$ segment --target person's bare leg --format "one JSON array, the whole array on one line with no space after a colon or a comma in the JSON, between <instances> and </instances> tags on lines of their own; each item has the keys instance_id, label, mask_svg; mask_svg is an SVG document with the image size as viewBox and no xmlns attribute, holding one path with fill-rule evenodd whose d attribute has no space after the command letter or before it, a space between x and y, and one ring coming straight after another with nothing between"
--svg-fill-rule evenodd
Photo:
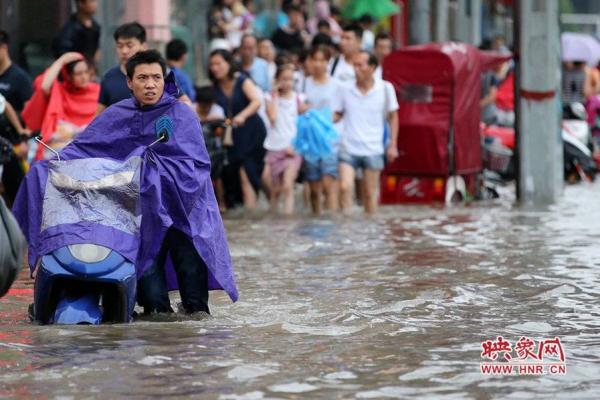
<instances>
[{"instance_id":1,"label":"person's bare leg","mask_svg":"<svg viewBox=\"0 0 600 400\"><path fill-rule=\"evenodd\" d=\"M269 198L270 209L271 213L277 213L278 209L279 195L280 197L281 189L281 185L276 183L272 184L270 193Z\"/></svg>"},{"instance_id":2,"label":"person's bare leg","mask_svg":"<svg viewBox=\"0 0 600 400\"><path fill-rule=\"evenodd\" d=\"M261 177L261 181L263 186L263 189L268 200L269 199L271 198L272 185L273 186L271 174L271 169L269 164L265 163L263 170L263 173Z\"/></svg>"},{"instance_id":3,"label":"person's bare leg","mask_svg":"<svg viewBox=\"0 0 600 400\"><path fill-rule=\"evenodd\" d=\"M354 184L356 201L359 206L363 205L364 199L364 170L361 176L363 177L357 178L355 176Z\"/></svg>"},{"instance_id":4,"label":"person's bare leg","mask_svg":"<svg viewBox=\"0 0 600 400\"><path fill-rule=\"evenodd\" d=\"M354 186L355 172L353 167L349 164L343 162L339 164L340 195L341 197L341 207L342 211L344 211L352 206L352 197L354 190Z\"/></svg>"},{"instance_id":5,"label":"person's bare leg","mask_svg":"<svg viewBox=\"0 0 600 400\"><path fill-rule=\"evenodd\" d=\"M365 210L368 214L372 214L377 211L378 199L378 192L380 172L379 170L365 169L363 179L365 188L364 189L364 204Z\"/></svg>"},{"instance_id":6,"label":"person's bare leg","mask_svg":"<svg viewBox=\"0 0 600 400\"><path fill-rule=\"evenodd\" d=\"M310 183L304 180L303 185L303 204L305 208L308 208L311 203L311 197L312 193Z\"/></svg>"},{"instance_id":7,"label":"person's bare leg","mask_svg":"<svg viewBox=\"0 0 600 400\"><path fill-rule=\"evenodd\" d=\"M240 176L241 186L243 198L244 208L248 210L253 210L256 206L257 195L248 177L244 168L242 167L240 170Z\"/></svg>"},{"instance_id":8,"label":"person's bare leg","mask_svg":"<svg viewBox=\"0 0 600 400\"><path fill-rule=\"evenodd\" d=\"M214 185L216 197L220 212L224 212L228 210L227 209L225 199L225 193L223 185L222 179L219 178L214 181Z\"/></svg>"},{"instance_id":9,"label":"person's bare leg","mask_svg":"<svg viewBox=\"0 0 600 400\"><path fill-rule=\"evenodd\" d=\"M325 175L322 179L326 202L326 209L333 211L337 211L339 208L339 189L338 180L331 176Z\"/></svg>"},{"instance_id":10,"label":"person's bare leg","mask_svg":"<svg viewBox=\"0 0 600 400\"><path fill-rule=\"evenodd\" d=\"M283 180L282 191L284 198L284 214L289 215L293 214L294 210L294 190L295 182L297 178L299 170L298 166L292 162L284 171Z\"/></svg>"},{"instance_id":11,"label":"person's bare leg","mask_svg":"<svg viewBox=\"0 0 600 400\"><path fill-rule=\"evenodd\" d=\"M321 195L322 185L321 181L317 181L313 182L310 182L309 187L310 185L310 201L311 207L313 214L318 215L321 213Z\"/></svg>"}]
</instances>

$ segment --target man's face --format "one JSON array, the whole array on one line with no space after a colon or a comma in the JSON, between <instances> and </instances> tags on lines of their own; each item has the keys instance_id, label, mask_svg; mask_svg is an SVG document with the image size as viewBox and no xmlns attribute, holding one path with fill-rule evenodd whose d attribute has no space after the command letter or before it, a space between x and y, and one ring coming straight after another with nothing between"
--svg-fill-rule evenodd
<instances>
[{"instance_id":1,"label":"man's face","mask_svg":"<svg viewBox=\"0 0 600 400\"><path fill-rule=\"evenodd\" d=\"M79 10L88 15L92 15L96 13L97 9L97 0L81 0L79 1L78 2L78 6Z\"/></svg>"},{"instance_id":2,"label":"man's face","mask_svg":"<svg viewBox=\"0 0 600 400\"><path fill-rule=\"evenodd\" d=\"M138 52L146 49L146 44L141 42L136 38L119 38L116 42L116 50L121 64L125 64L130 58Z\"/></svg>"},{"instance_id":3,"label":"man's face","mask_svg":"<svg viewBox=\"0 0 600 400\"><path fill-rule=\"evenodd\" d=\"M253 37L246 37L241 44L240 49L240 54L243 60L249 61L255 58L257 53L257 40Z\"/></svg>"},{"instance_id":4,"label":"man's face","mask_svg":"<svg viewBox=\"0 0 600 400\"><path fill-rule=\"evenodd\" d=\"M343 54L353 54L360 50L360 42L356 35L353 31L344 31L341 36L340 47Z\"/></svg>"},{"instance_id":5,"label":"man's face","mask_svg":"<svg viewBox=\"0 0 600 400\"><path fill-rule=\"evenodd\" d=\"M141 105L147 106L156 104L160 99L164 91L164 76L160 64L156 63L150 64L140 64L135 67L134 73L132 79L127 78L127 83L134 96Z\"/></svg>"},{"instance_id":6,"label":"man's face","mask_svg":"<svg viewBox=\"0 0 600 400\"><path fill-rule=\"evenodd\" d=\"M8 51L8 46L5 44L0 44L0 63L4 63L7 59L9 54Z\"/></svg>"},{"instance_id":7,"label":"man's face","mask_svg":"<svg viewBox=\"0 0 600 400\"><path fill-rule=\"evenodd\" d=\"M359 53L354 57L353 61L353 65L355 72L357 81L363 81L367 80L373 76L375 70L374 66L368 64L368 60L369 58L368 54L364 53Z\"/></svg>"},{"instance_id":8,"label":"man's face","mask_svg":"<svg viewBox=\"0 0 600 400\"><path fill-rule=\"evenodd\" d=\"M390 39L381 39L377 41L377 42L374 49L375 56L381 61L388 55L392 52L392 43Z\"/></svg>"},{"instance_id":9,"label":"man's face","mask_svg":"<svg viewBox=\"0 0 600 400\"><path fill-rule=\"evenodd\" d=\"M303 30L305 24L304 17L302 13L294 10L295 11L292 11L288 14L289 22L290 27L295 30Z\"/></svg>"}]
</instances>

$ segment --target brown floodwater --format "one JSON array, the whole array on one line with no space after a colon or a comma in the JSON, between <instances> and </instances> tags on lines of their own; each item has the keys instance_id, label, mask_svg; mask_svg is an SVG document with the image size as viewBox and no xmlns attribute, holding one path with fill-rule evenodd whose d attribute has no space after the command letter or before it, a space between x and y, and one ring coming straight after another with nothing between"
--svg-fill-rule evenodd
<instances>
[{"instance_id":1,"label":"brown floodwater","mask_svg":"<svg viewBox=\"0 0 600 400\"><path fill-rule=\"evenodd\" d=\"M228 218L226 224L241 297L234 305L221 293L211 293L212 318L191 320L181 317L166 321L139 321L131 324L96 326L35 326L27 320L27 307L32 299L32 284L24 274L0 304L0 398L137 398L278 399L314 399L427 398L444 399L549 398L594 399L600 391L600 183L567 187L560 204L539 210L514 206L509 189L503 199L457 207L417 206L384 207L376 217L364 218L358 210L351 216L312 218L304 215L285 219L262 216ZM482 343L499 335L514 345L521 336L538 340L560 338L565 353L566 374L486 376L480 371Z\"/></svg>"}]
</instances>

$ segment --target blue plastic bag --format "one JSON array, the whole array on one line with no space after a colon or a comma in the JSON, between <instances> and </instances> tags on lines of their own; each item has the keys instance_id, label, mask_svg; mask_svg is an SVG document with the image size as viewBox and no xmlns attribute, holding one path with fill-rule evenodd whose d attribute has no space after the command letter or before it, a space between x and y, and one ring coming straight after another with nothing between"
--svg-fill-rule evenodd
<instances>
[{"instance_id":1,"label":"blue plastic bag","mask_svg":"<svg viewBox=\"0 0 600 400\"><path fill-rule=\"evenodd\" d=\"M322 109L318 110L312 109L298 117L297 128L297 134L293 144L296 152L309 162L314 162L332 155L335 150L335 144L339 141L339 136L333 125L332 118L332 112L328 109Z\"/></svg>"}]
</instances>

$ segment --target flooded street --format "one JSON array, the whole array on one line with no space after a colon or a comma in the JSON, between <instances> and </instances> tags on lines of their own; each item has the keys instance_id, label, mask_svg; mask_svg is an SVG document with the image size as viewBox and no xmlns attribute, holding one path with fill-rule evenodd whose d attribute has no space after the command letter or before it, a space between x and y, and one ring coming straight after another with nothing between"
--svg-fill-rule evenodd
<instances>
[{"instance_id":1,"label":"flooded street","mask_svg":"<svg viewBox=\"0 0 600 400\"><path fill-rule=\"evenodd\" d=\"M440 399L551 398L593 399L600 391L600 183L567 187L561 204L542 210L530 210L514 207L510 198L449 208L423 206L385 207L373 219L364 219L361 213L346 218L228 219L226 223L240 291L240 301L232 305L222 292L211 294L213 318L192 321L148 322L108 326L34 326L25 317L32 295L32 283L23 278L13 286L12 294L0 301L0 398L123 398L134 392L136 398L263 399L433 398ZM480 370L482 342L502 336L514 344L522 336L538 340L560 338L566 355L566 375L520 376L485 376Z\"/></svg>"}]
</instances>

